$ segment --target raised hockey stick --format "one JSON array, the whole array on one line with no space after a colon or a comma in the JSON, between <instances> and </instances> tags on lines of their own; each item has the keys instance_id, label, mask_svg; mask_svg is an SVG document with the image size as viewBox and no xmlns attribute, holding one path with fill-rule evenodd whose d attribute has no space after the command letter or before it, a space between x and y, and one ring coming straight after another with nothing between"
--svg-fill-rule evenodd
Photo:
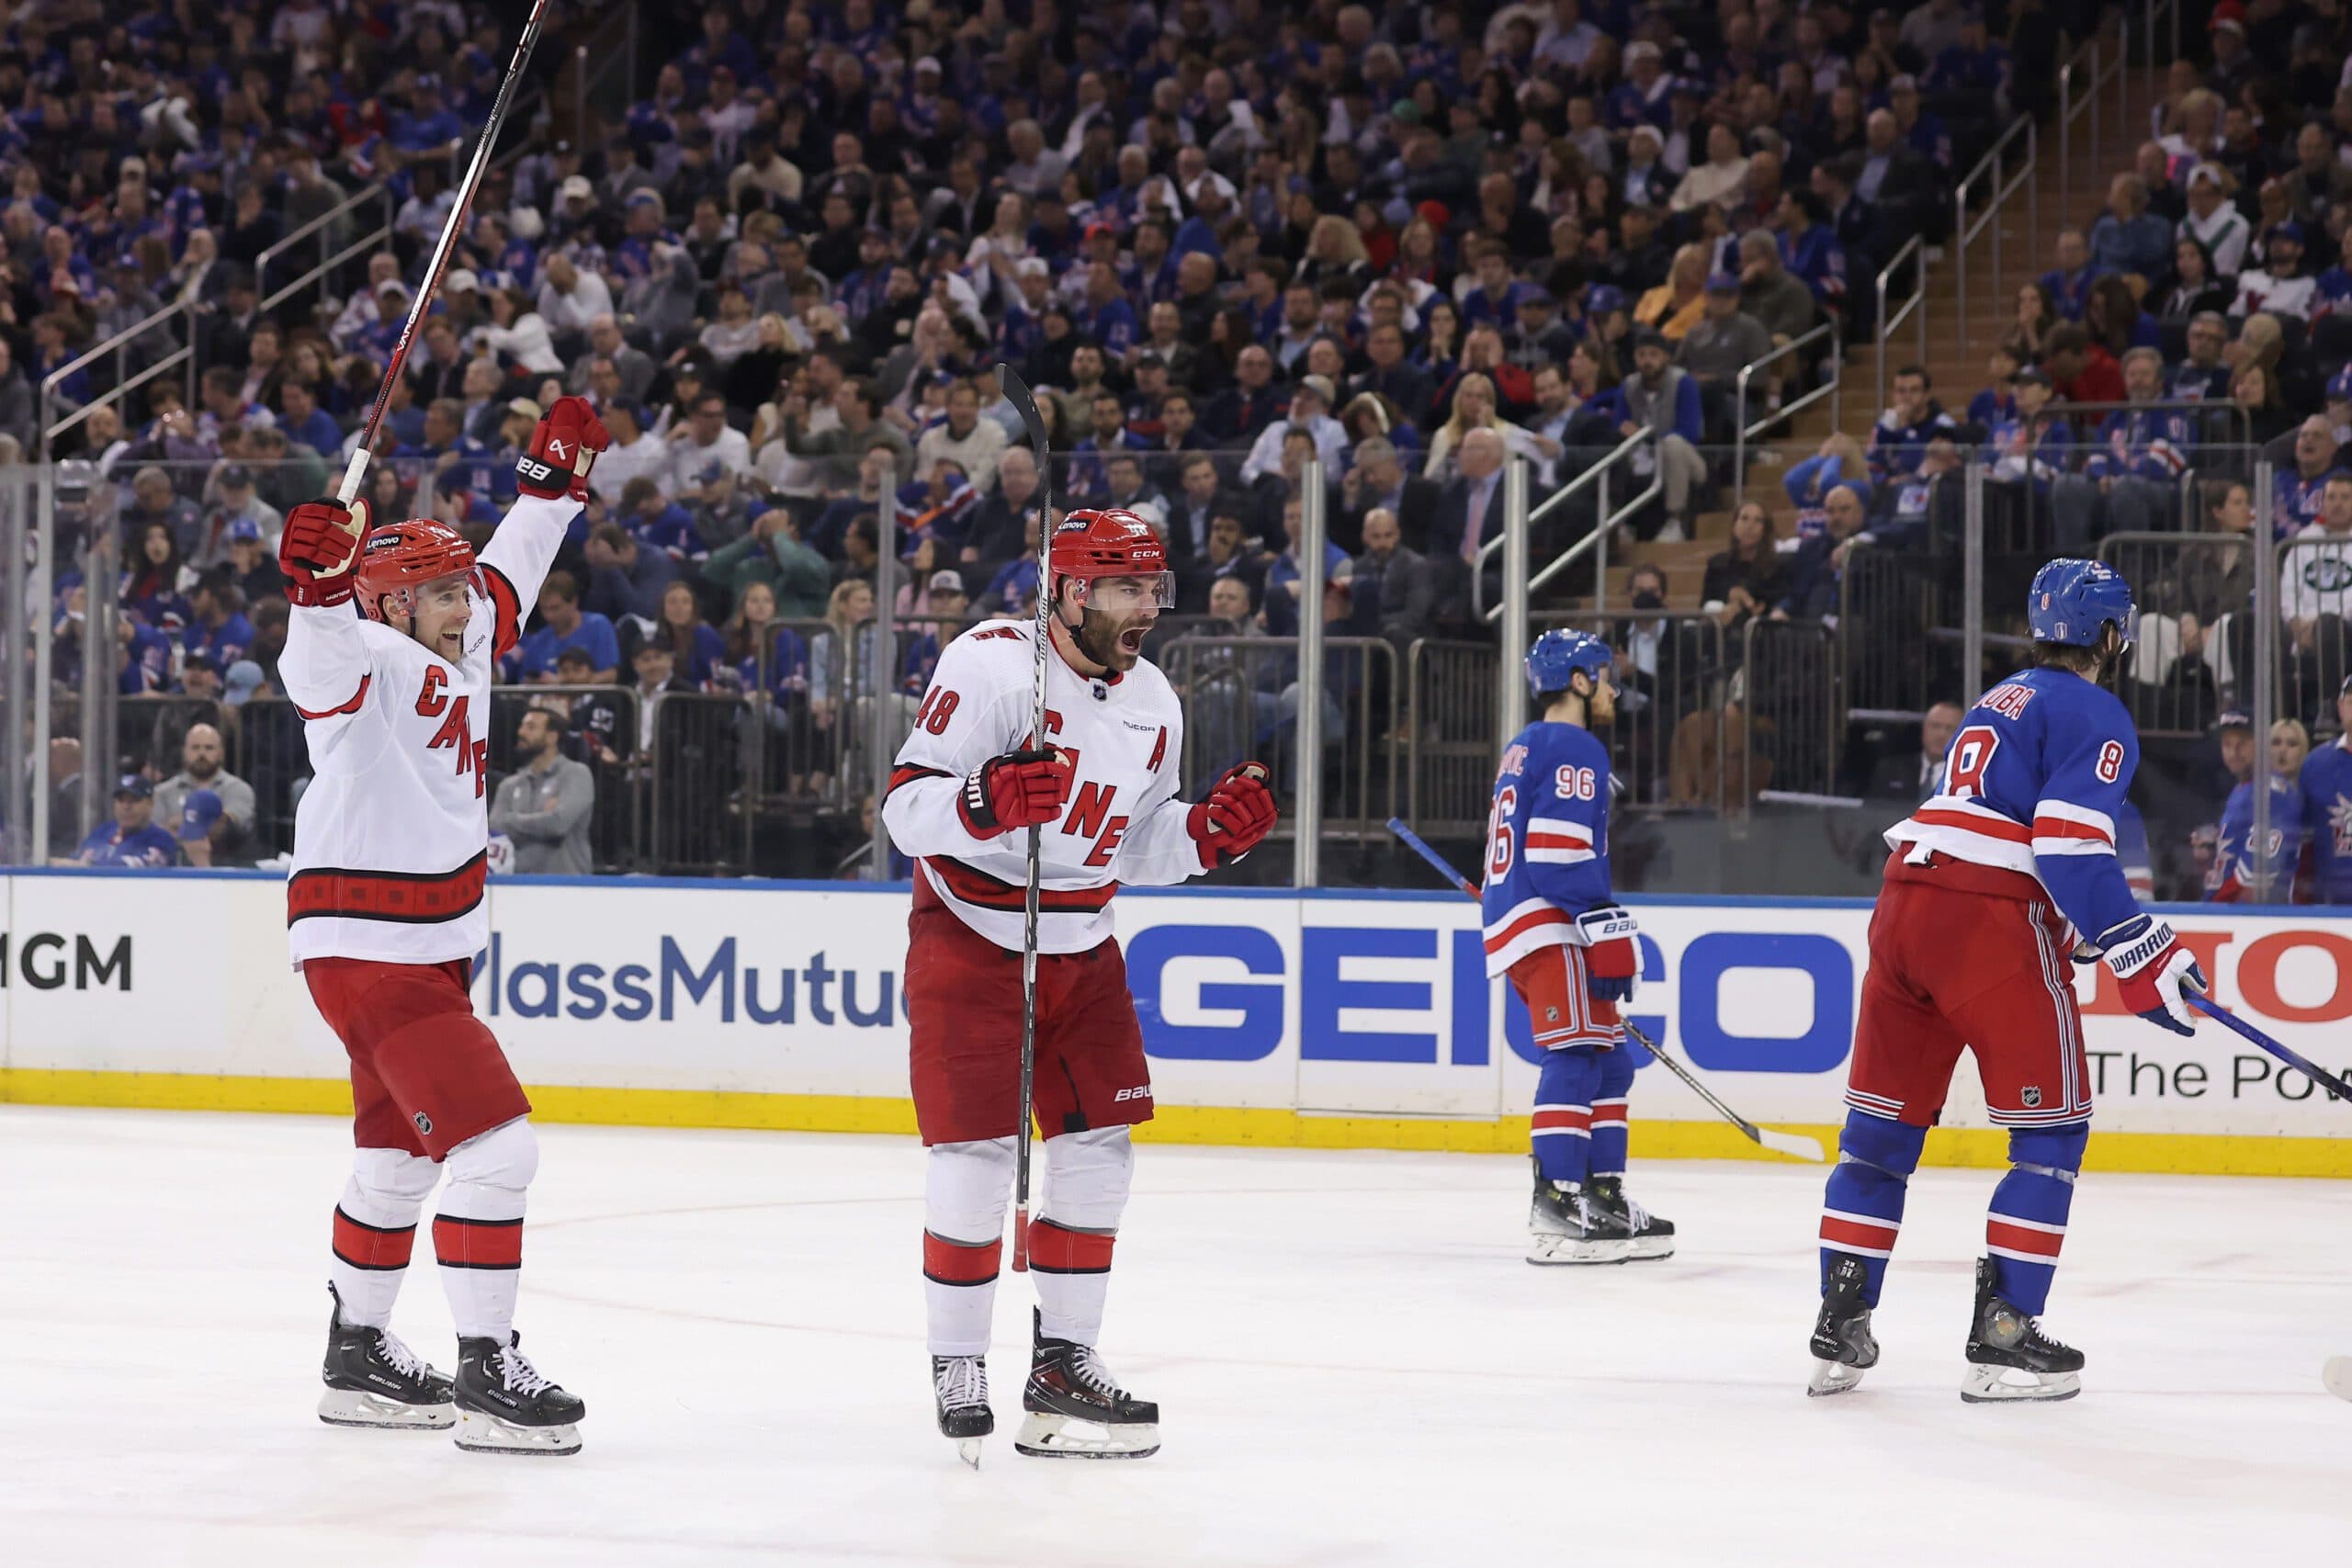
<instances>
[{"instance_id":1,"label":"raised hockey stick","mask_svg":"<svg viewBox=\"0 0 2352 1568\"><path fill-rule=\"evenodd\" d=\"M2301 1073L2339 1099L2352 1102L2352 1084L2321 1068L2293 1050L2278 1042L2238 1015L2194 991L2188 996L2189 1006L2207 1015Z\"/></svg>"},{"instance_id":2,"label":"raised hockey stick","mask_svg":"<svg viewBox=\"0 0 2352 1568\"><path fill-rule=\"evenodd\" d=\"M435 295L472 199L486 171L509 107L544 25L548 0L536 0L485 122L420 287L389 358L387 369L337 492L340 501L346 508L356 498L369 466L394 384L402 371L415 335Z\"/></svg>"},{"instance_id":3,"label":"raised hockey stick","mask_svg":"<svg viewBox=\"0 0 2352 1568\"><path fill-rule=\"evenodd\" d=\"M1035 824L1028 830L1023 962L1023 1015L1019 1076L1019 1126L1017 1130L1012 1269L1027 1271L1035 1054L1036 986L1041 887L1042 830ZM1014 405L1027 430L1038 472L1040 510L1031 745L1039 749L1046 745L1046 714L1051 596L1050 553L1051 527L1049 445L1034 394L1011 365L999 361L995 371L999 393Z\"/></svg>"},{"instance_id":4,"label":"raised hockey stick","mask_svg":"<svg viewBox=\"0 0 2352 1568\"><path fill-rule=\"evenodd\" d=\"M1624 1028L1640 1044L1719 1114L1759 1145L1793 1157L1819 1162L1826 1158L1821 1144L1813 1138L1760 1127L1738 1114L1710 1090L1690 1069L1668 1054L1634 1023L1626 1020ZM1399 818L1391 818L1386 825L1391 832L1457 889L1474 899L1480 898L1480 890Z\"/></svg>"}]
</instances>

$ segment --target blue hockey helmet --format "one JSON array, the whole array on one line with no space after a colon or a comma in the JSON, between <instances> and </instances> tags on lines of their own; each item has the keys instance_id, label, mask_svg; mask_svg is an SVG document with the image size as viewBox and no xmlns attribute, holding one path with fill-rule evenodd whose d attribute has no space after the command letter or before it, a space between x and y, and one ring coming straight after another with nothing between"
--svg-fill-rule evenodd
<instances>
[{"instance_id":1,"label":"blue hockey helmet","mask_svg":"<svg viewBox=\"0 0 2352 1568\"><path fill-rule=\"evenodd\" d=\"M1544 633L1530 648L1524 663L1532 694L1540 696L1543 693L1568 691L1573 674L1582 671L1598 682L1600 672L1613 668L1614 655L1606 641L1587 632L1555 627Z\"/></svg>"},{"instance_id":2,"label":"blue hockey helmet","mask_svg":"<svg viewBox=\"0 0 2352 1568\"><path fill-rule=\"evenodd\" d=\"M2036 575L2028 598L2030 635L2035 641L2083 647L2097 646L2106 622L2114 622L2127 646L2134 639L2136 613L2128 584L2119 571L2102 562L2075 558L2059 558L2047 563Z\"/></svg>"}]
</instances>

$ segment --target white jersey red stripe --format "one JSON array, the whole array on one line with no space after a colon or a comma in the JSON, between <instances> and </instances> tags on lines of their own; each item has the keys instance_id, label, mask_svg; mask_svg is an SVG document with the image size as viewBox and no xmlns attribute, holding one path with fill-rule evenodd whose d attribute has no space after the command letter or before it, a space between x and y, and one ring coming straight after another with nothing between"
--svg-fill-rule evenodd
<instances>
[{"instance_id":1,"label":"white jersey red stripe","mask_svg":"<svg viewBox=\"0 0 2352 1568\"><path fill-rule=\"evenodd\" d=\"M1176 798L1183 759L1182 708L1161 671L1144 660L1120 677L1097 681L1079 673L1057 650L1047 662L1047 741L1072 758L1072 786L1062 814L1043 829L1039 952L1063 954L1089 951L1113 935L1112 900L1122 885L1165 886L1202 874L1202 850L1186 827L1190 806ZM917 860L922 884L977 934L1010 952L1023 945L1027 834L1018 831L978 837L961 808L964 781L990 759L1031 745L1034 724L1035 624L997 619L971 627L943 649L913 727L897 758L882 812L895 847Z\"/></svg>"},{"instance_id":2,"label":"white jersey red stripe","mask_svg":"<svg viewBox=\"0 0 2352 1568\"><path fill-rule=\"evenodd\" d=\"M278 676L300 716L313 776L298 807L288 891L289 952L296 968L309 958L334 956L427 964L471 957L487 944L490 931L482 894L487 846L487 766L495 661L518 638L520 605L534 601L580 503L524 497L510 510L481 553L471 585L472 612L454 664L397 628L362 617L356 604L292 608Z\"/></svg>"}]
</instances>

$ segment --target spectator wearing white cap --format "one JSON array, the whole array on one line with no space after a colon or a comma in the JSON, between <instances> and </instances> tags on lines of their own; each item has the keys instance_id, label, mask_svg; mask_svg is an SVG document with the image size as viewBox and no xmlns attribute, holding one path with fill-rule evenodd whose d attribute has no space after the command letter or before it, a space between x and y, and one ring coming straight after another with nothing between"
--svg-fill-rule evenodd
<instances>
[{"instance_id":1,"label":"spectator wearing white cap","mask_svg":"<svg viewBox=\"0 0 2352 1568\"><path fill-rule=\"evenodd\" d=\"M1280 473L1283 440L1293 429L1304 431L1313 438L1318 457L1327 469L1327 481L1335 481L1340 474L1346 452L1345 428L1329 412L1337 396L1329 378L1319 375L1309 375L1300 380L1291 397L1287 418L1271 422L1258 435L1238 474L1243 484L1251 484L1267 476Z\"/></svg>"},{"instance_id":2,"label":"spectator wearing white cap","mask_svg":"<svg viewBox=\"0 0 2352 1568\"><path fill-rule=\"evenodd\" d=\"M2219 164L2199 163L2187 175L2188 211L2177 226L2176 237L2198 240L2211 254L2215 274L2233 279L2244 268L2251 232L2245 217L2228 198L2228 175Z\"/></svg>"}]
</instances>

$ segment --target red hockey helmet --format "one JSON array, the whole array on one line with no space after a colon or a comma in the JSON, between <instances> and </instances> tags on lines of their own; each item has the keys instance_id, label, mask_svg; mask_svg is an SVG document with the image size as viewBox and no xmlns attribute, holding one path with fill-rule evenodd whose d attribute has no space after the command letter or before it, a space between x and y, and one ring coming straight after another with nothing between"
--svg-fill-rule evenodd
<instances>
[{"instance_id":1,"label":"red hockey helmet","mask_svg":"<svg viewBox=\"0 0 2352 1568\"><path fill-rule=\"evenodd\" d=\"M1142 583L1146 598L1164 610L1174 604L1174 584L1164 543L1141 516L1124 508L1109 508L1069 511L1053 533L1048 560L1049 579L1057 587L1064 578L1081 582L1081 604L1091 597L1092 581L1102 579L1136 579Z\"/></svg>"},{"instance_id":2,"label":"red hockey helmet","mask_svg":"<svg viewBox=\"0 0 2352 1568\"><path fill-rule=\"evenodd\" d=\"M435 581L472 570L476 561L471 545L451 526L432 519L415 518L373 530L363 542L353 571L363 612L371 618L384 621L381 600L391 597L401 618L413 618L415 592Z\"/></svg>"}]
</instances>

